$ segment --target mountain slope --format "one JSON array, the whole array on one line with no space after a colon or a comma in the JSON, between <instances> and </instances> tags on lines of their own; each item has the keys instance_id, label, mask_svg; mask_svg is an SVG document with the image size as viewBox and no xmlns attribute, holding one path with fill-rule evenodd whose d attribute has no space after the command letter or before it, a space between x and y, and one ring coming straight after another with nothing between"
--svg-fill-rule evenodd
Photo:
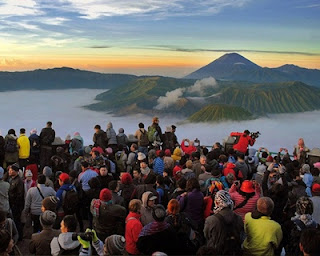
<instances>
[{"instance_id":1,"label":"mountain slope","mask_svg":"<svg viewBox=\"0 0 320 256\"><path fill-rule=\"evenodd\" d=\"M228 105L220 104L212 104L214 105L209 105L203 108L189 117L188 120L191 122L215 122L231 120L233 121L248 120L254 119L251 113L244 109L240 107Z\"/></svg>"},{"instance_id":2,"label":"mountain slope","mask_svg":"<svg viewBox=\"0 0 320 256\"><path fill-rule=\"evenodd\" d=\"M216 79L236 81L247 81L259 83L281 82L292 81L300 81L315 86L320 87L320 70L302 68L292 65L285 65L278 68L264 68L259 66L240 55L235 53L229 53L231 54L226 54L216 60L186 76L185 78L194 79L201 79L212 76Z\"/></svg>"},{"instance_id":3,"label":"mountain slope","mask_svg":"<svg viewBox=\"0 0 320 256\"><path fill-rule=\"evenodd\" d=\"M269 113L291 113L309 111L320 109L320 103L319 99L320 95L320 89L298 82L284 82L286 83L264 84L260 84L249 87L231 87L222 89L221 93L218 98L212 98L210 102L217 103L229 104L241 107L255 114L263 115Z\"/></svg>"},{"instance_id":4,"label":"mountain slope","mask_svg":"<svg viewBox=\"0 0 320 256\"><path fill-rule=\"evenodd\" d=\"M0 91L13 90L19 90L36 89L40 90L57 89L83 88L100 89L114 88L126 84L137 77L133 75L117 74L105 74L69 68L63 67L65 68L57 68L42 70L41 69L32 71L20 72L0 72Z\"/></svg>"}]
</instances>

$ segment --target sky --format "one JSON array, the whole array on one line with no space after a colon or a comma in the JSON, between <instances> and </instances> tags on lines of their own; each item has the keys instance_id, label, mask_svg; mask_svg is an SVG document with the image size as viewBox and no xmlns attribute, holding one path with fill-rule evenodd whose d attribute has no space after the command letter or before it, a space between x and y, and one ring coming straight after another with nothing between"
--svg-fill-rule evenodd
<instances>
[{"instance_id":1,"label":"sky","mask_svg":"<svg viewBox=\"0 0 320 256\"><path fill-rule=\"evenodd\" d=\"M141 75L162 75L182 77L211 62L226 53L236 52L263 67L276 67L286 64L293 64L303 67L320 69L320 0L171 0L113 0L0 0L0 71L17 71L66 66L76 68L107 73L127 73Z\"/></svg>"}]
</instances>

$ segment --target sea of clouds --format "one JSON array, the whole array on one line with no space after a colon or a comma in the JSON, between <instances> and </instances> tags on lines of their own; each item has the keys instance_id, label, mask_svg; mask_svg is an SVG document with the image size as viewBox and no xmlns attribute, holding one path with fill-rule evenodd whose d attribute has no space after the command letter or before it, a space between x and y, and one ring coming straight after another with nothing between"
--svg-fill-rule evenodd
<instances>
[{"instance_id":1,"label":"sea of clouds","mask_svg":"<svg viewBox=\"0 0 320 256\"><path fill-rule=\"evenodd\" d=\"M7 133L8 129L14 128L18 134L21 127L26 128L28 132L35 127L40 132L48 120L52 121L57 135L64 139L67 134L73 135L74 132L80 132L84 139L86 145L92 144L93 126L99 123L103 129L106 129L107 123L111 121L116 131L120 128L124 128L126 134L130 134L134 133L139 122L143 122L146 127L151 123L152 116L138 115L132 115L124 117L117 117L115 112L113 115L107 113L91 111L83 108L82 106L93 103L96 95L105 90L75 89L71 90L29 91L23 91L1 92L0 95L0 129L4 137ZM260 131L261 135L258 139L254 147L258 148L263 145L273 151L277 151L281 147L287 147L291 153L293 151L293 147L297 142L298 138L303 137L307 146L311 148L320 147L320 138L319 134L320 120L320 111L309 112L294 114L289 114L271 115L267 118L260 118L256 120L237 122L226 122L215 124L200 123L198 124L184 123L182 118L170 117L160 117L160 125L164 133L166 127L174 124L178 127L176 133L179 140L186 138L194 139L196 138L200 139L202 145L206 145L210 146L217 141L221 142L230 132L247 130L254 131Z\"/></svg>"}]
</instances>

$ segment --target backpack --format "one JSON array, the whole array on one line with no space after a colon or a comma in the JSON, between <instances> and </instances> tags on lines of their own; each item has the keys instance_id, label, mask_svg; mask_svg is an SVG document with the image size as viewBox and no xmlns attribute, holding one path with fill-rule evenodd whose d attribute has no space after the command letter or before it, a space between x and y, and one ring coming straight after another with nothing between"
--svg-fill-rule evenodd
<instances>
[{"instance_id":1,"label":"backpack","mask_svg":"<svg viewBox=\"0 0 320 256\"><path fill-rule=\"evenodd\" d=\"M38 137L34 138L36 137L31 137L33 138L29 138L30 142L31 152L37 153L40 152L40 138Z\"/></svg>"},{"instance_id":2,"label":"backpack","mask_svg":"<svg viewBox=\"0 0 320 256\"><path fill-rule=\"evenodd\" d=\"M241 240L240 233L236 232L235 227L236 214L234 214L234 217L232 222L231 223L227 223L224 218L220 213L218 213L214 215L222 224L221 233L220 239L219 240L215 242L215 250L218 256L219 255L241 255Z\"/></svg>"},{"instance_id":3,"label":"backpack","mask_svg":"<svg viewBox=\"0 0 320 256\"><path fill-rule=\"evenodd\" d=\"M10 153L14 153L18 151L17 141L14 139L8 139L5 145L5 152Z\"/></svg>"},{"instance_id":4,"label":"backpack","mask_svg":"<svg viewBox=\"0 0 320 256\"><path fill-rule=\"evenodd\" d=\"M62 247L59 242L59 238L58 240L59 237L57 237L58 247L59 245L60 250L58 255L79 255L79 252L81 248L81 244L77 247L73 249L67 250L62 248Z\"/></svg>"},{"instance_id":5,"label":"backpack","mask_svg":"<svg viewBox=\"0 0 320 256\"><path fill-rule=\"evenodd\" d=\"M125 171L125 168L124 163L122 159L124 155L124 152L117 152L115 155L116 170L119 174L120 173Z\"/></svg>"},{"instance_id":6,"label":"backpack","mask_svg":"<svg viewBox=\"0 0 320 256\"><path fill-rule=\"evenodd\" d=\"M66 215L72 215L77 212L77 211L79 208L79 202L80 204L79 196L76 190L74 189L70 189L72 190L67 191L63 200L62 207L65 214Z\"/></svg>"},{"instance_id":7,"label":"backpack","mask_svg":"<svg viewBox=\"0 0 320 256\"><path fill-rule=\"evenodd\" d=\"M168 204L169 200L169 189L165 187L166 188L160 187L157 189L161 189L163 191L163 195L161 199L161 204L166 208Z\"/></svg>"},{"instance_id":8,"label":"backpack","mask_svg":"<svg viewBox=\"0 0 320 256\"><path fill-rule=\"evenodd\" d=\"M157 131L155 127L153 126L149 126L148 129L148 138L149 142L159 141L158 136L159 136Z\"/></svg>"},{"instance_id":9,"label":"backpack","mask_svg":"<svg viewBox=\"0 0 320 256\"><path fill-rule=\"evenodd\" d=\"M140 139L140 146L145 147L149 145L149 133L146 131L142 132L141 128L140 130L141 134Z\"/></svg>"}]
</instances>

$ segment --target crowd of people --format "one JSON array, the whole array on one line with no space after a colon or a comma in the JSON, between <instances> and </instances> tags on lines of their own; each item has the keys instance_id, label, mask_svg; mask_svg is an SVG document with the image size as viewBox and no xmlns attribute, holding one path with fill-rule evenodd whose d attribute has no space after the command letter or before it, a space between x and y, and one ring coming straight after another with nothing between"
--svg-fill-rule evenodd
<instances>
[{"instance_id":1,"label":"crowd of people","mask_svg":"<svg viewBox=\"0 0 320 256\"><path fill-rule=\"evenodd\" d=\"M286 148L280 148L279 154L272 156L266 148L254 149L255 140L248 131L231 133L236 139L234 145L225 148L217 141L211 149L201 146L199 142L184 138L179 141L175 133L177 126L171 125L162 132L158 118L154 117L147 129L142 122L138 124L137 130L133 136L127 136L121 127L117 134L110 122L105 132L99 124L94 127L93 144L86 147L79 133L67 137L61 146L55 144L55 132L50 121L38 136L37 129L30 130L30 136L26 136L26 130L22 127L18 138L14 129L10 129L5 137L0 136L0 255L20 255L19 242L26 239L26 223L31 223L33 232L29 246L29 253L35 255L262 255L320 255L320 162L310 163L308 157L308 149L300 137L291 157Z\"/></svg>"}]
</instances>

